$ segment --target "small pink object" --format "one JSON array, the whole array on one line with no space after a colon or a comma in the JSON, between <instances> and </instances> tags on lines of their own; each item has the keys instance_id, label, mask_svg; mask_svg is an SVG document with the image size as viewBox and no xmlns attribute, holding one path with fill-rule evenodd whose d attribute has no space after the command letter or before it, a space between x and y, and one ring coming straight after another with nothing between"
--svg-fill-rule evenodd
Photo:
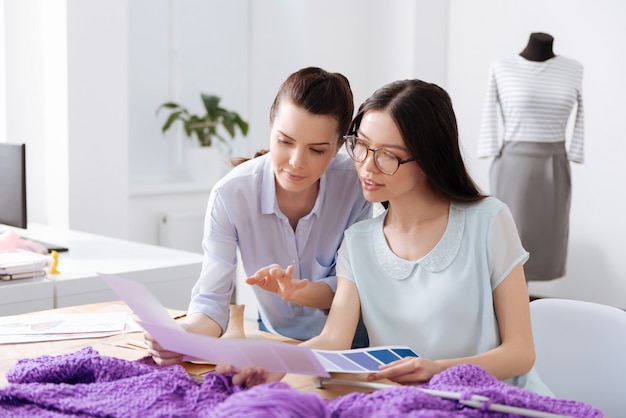
<instances>
[{"instance_id":1,"label":"small pink object","mask_svg":"<svg viewBox=\"0 0 626 418\"><path fill-rule=\"evenodd\" d=\"M8 230L0 234L0 251L13 250L19 249L33 252L41 254L48 254L47 249L41 244L28 239L19 237L13 230Z\"/></svg>"}]
</instances>

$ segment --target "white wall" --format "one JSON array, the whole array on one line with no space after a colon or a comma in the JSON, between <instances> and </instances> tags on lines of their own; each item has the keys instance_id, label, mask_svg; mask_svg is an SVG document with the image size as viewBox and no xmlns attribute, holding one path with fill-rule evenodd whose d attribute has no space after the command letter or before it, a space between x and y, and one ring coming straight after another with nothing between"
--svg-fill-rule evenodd
<instances>
[{"instance_id":1,"label":"white wall","mask_svg":"<svg viewBox=\"0 0 626 418\"><path fill-rule=\"evenodd\" d=\"M163 135L160 130L168 112L156 114L157 108L162 104L169 101L180 103L195 114L203 111L200 93L216 94L222 98L221 105L237 111L245 117L248 113L248 37L248 2L242 0L230 2L215 0L134 0L127 3L129 11L129 32L127 42L129 46L130 154L129 174L134 183L153 183L164 179L185 180L187 174L184 170L186 148L193 144L185 137L178 141L180 130L175 129ZM238 149L241 139L233 142L233 149Z\"/></svg>"},{"instance_id":2,"label":"white wall","mask_svg":"<svg viewBox=\"0 0 626 418\"><path fill-rule=\"evenodd\" d=\"M128 234L128 107L127 12L124 2L60 0L13 0L4 2L6 82L6 128L8 141L27 143L28 214L31 221L126 238Z\"/></svg>"},{"instance_id":3,"label":"white wall","mask_svg":"<svg viewBox=\"0 0 626 418\"><path fill-rule=\"evenodd\" d=\"M626 235L626 198L621 192L626 175L626 166L621 163L621 157L626 154L626 135L623 127L626 91L626 56L623 49L626 36L626 3L619 0L578 1L564 0L476 0L472 1L450 0L448 89L455 103L462 138L473 173L485 191L489 188L488 176L491 159L476 159L476 145L490 62L496 59L517 54L523 50L531 32L545 32L554 36L554 52L578 60L584 65L583 95L585 118L585 164L572 164L572 200L569 252L566 277L546 282L530 282L529 287L533 295L565 297L611 304L622 308L626 308L626 277L622 262L626 254L623 243Z\"/></svg>"},{"instance_id":4,"label":"white wall","mask_svg":"<svg viewBox=\"0 0 626 418\"><path fill-rule=\"evenodd\" d=\"M128 239L128 141L129 137L128 14L126 2L117 1L93 0L87 2L80 0L67 0L67 47L69 190L69 224L70 228Z\"/></svg>"},{"instance_id":5,"label":"white wall","mask_svg":"<svg viewBox=\"0 0 626 418\"><path fill-rule=\"evenodd\" d=\"M44 137L43 72L42 11L41 0L27 0L23 2L4 2L5 54L6 73L5 71L6 139L12 142L26 142L28 155L27 162L27 176L29 180L28 201L37 201L36 197L44 195L46 182L43 170L37 169L44 165L45 159L43 135ZM34 205L28 211L35 216L44 216L45 205Z\"/></svg>"},{"instance_id":6,"label":"white wall","mask_svg":"<svg viewBox=\"0 0 626 418\"><path fill-rule=\"evenodd\" d=\"M624 216L626 201L619 193L626 169L616 162L626 148L620 123L624 108L626 61L624 51L626 4L619 0L524 0L446 0L347 0L339 1L247 0L132 0L113 2L105 0L8 0L4 2L7 132L11 141L26 140L34 151L29 163L30 216L33 221L59 225L67 221L72 228L147 242L157 242L158 211L204 205L208 189L182 183L181 165L169 163L179 150L175 142L162 137L155 109L169 98L200 107L198 92L204 91L222 94L225 106L237 110L252 123L249 138L236 141L235 151L238 155L268 146L268 110L280 82L293 71L309 64L344 73L351 81L357 104L383 83L400 78L422 78L445 86L453 97L469 165L482 187L486 189L490 161L475 159L475 146L490 61L522 51L531 32L542 31L555 35L555 52L580 60L585 66L584 92L586 118L587 162L572 167L573 183L570 253L567 277L548 283L530 283L533 293L597 301L625 307L626 281L621 271L622 237L626 231ZM66 48L57 46L51 54L50 39L65 39ZM62 16L50 12L55 6L66 10L64 29ZM67 83L66 101L57 96ZM51 148L61 153L51 159Z\"/></svg>"},{"instance_id":7,"label":"white wall","mask_svg":"<svg viewBox=\"0 0 626 418\"><path fill-rule=\"evenodd\" d=\"M431 76L442 82L445 78L446 50L446 2L393 0L389 1L373 0L328 0L308 1L273 0L260 2L250 1L250 107L252 151L269 145L269 109L280 83L291 73L300 68L311 65L344 74L350 81L357 106L377 88L393 79ZM421 56L428 56L429 60L420 60ZM425 16L436 16L432 20Z\"/></svg>"},{"instance_id":8,"label":"white wall","mask_svg":"<svg viewBox=\"0 0 626 418\"><path fill-rule=\"evenodd\" d=\"M131 184L130 237L155 243L156 227L161 213L189 209L204 209L208 192L206 185L183 185L186 139L179 154L172 134L165 139L158 130L164 118L156 119L154 112L158 104L171 99L198 110L202 107L198 95L202 91L221 95L226 107L239 111L251 124L248 138L235 140L232 155L249 156L269 144L269 110L280 83L291 73L302 67L313 65L342 73L350 79L357 104L364 100L374 89L394 78L435 77L442 82L445 77L446 26L436 23L446 18L446 3L366 0L322 0L314 2L285 0L247 1L145 1L130 1L130 67L131 135L130 166ZM170 155L181 155L181 165L168 166L167 159ZM154 4L149 15L145 15L146 3ZM155 184L162 183L161 194Z\"/></svg>"}]
</instances>

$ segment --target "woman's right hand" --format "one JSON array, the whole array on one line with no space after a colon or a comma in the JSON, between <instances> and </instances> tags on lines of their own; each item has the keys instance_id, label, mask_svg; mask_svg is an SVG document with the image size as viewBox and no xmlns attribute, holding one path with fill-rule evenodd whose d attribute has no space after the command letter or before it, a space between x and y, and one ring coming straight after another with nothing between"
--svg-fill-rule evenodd
<instances>
[{"instance_id":1,"label":"woman's right hand","mask_svg":"<svg viewBox=\"0 0 626 418\"><path fill-rule=\"evenodd\" d=\"M262 368L258 368L248 367L241 370L238 370L233 366L229 364L218 364L214 372L224 374L229 373L233 373L232 384L250 387L268 382L281 380L285 375L285 373L268 373Z\"/></svg>"},{"instance_id":2,"label":"woman's right hand","mask_svg":"<svg viewBox=\"0 0 626 418\"><path fill-rule=\"evenodd\" d=\"M182 354L170 351L163 349L157 341L148 333L144 331L144 340L148 348L149 353L152 357L156 364L164 366L168 365L177 364L182 362L184 357Z\"/></svg>"},{"instance_id":3,"label":"woman's right hand","mask_svg":"<svg viewBox=\"0 0 626 418\"><path fill-rule=\"evenodd\" d=\"M179 324L184 331L215 337L220 336L222 332L220 326L209 317L202 313L197 312L186 316L185 321ZM162 365L170 365L183 362L185 356L182 354L166 350L148 333L144 331L144 339L148 349L149 353L157 364Z\"/></svg>"}]
</instances>

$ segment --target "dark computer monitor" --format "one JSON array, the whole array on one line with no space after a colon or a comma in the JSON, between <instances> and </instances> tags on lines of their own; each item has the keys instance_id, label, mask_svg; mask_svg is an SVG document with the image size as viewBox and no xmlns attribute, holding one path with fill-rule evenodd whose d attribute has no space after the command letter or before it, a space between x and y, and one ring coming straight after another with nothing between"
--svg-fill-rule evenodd
<instances>
[{"instance_id":1,"label":"dark computer monitor","mask_svg":"<svg viewBox=\"0 0 626 418\"><path fill-rule=\"evenodd\" d=\"M27 213L26 168L26 148L25 144L21 144L0 142L0 224L25 229L27 229L28 220ZM61 252L68 251L68 247L39 241L35 241L42 245L49 251L53 251ZM0 226L0 233L2 229Z\"/></svg>"},{"instance_id":2,"label":"dark computer monitor","mask_svg":"<svg viewBox=\"0 0 626 418\"><path fill-rule=\"evenodd\" d=\"M26 157L25 144L21 144L0 142L0 224L3 224L23 229L27 228L26 171Z\"/></svg>"}]
</instances>

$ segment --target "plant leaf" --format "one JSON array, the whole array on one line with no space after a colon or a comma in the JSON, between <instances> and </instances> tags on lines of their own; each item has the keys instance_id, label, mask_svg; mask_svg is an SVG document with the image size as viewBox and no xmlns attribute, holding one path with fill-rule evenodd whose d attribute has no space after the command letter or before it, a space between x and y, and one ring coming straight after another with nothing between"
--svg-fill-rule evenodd
<instances>
[{"instance_id":1,"label":"plant leaf","mask_svg":"<svg viewBox=\"0 0 626 418\"><path fill-rule=\"evenodd\" d=\"M172 102L167 102L163 104L157 109L165 108L172 109L178 108L182 109L184 108L180 105L176 103Z\"/></svg>"},{"instance_id":2,"label":"plant leaf","mask_svg":"<svg viewBox=\"0 0 626 418\"><path fill-rule=\"evenodd\" d=\"M183 113L182 111L177 111L179 112L175 112L171 113L162 127L162 133L164 133L171 128L172 124L176 121L179 120L183 120L184 122L184 118L182 117Z\"/></svg>"},{"instance_id":3,"label":"plant leaf","mask_svg":"<svg viewBox=\"0 0 626 418\"><path fill-rule=\"evenodd\" d=\"M192 131L195 132L195 133L201 146L210 146L211 142L207 130L206 132L203 128L199 128Z\"/></svg>"},{"instance_id":4,"label":"plant leaf","mask_svg":"<svg viewBox=\"0 0 626 418\"><path fill-rule=\"evenodd\" d=\"M236 115L236 119L235 122L239 127L241 131L243 136L247 136L247 135L249 128L249 124L245 121L238 115Z\"/></svg>"},{"instance_id":5,"label":"plant leaf","mask_svg":"<svg viewBox=\"0 0 626 418\"><path fill-rule=\"evenodd\" d=\"M207 114L200 116L192 114L184 107L174 102L166 102L157 108L157 113L164 108L171 112L162 128L162 132L166 132L179 119L183 124L186 135L190 138L195 134L198 141L201 146L211 146L214 137L227 144L226 138L219 133L217 128L221 125L233 140L236 135L236 131L237 127L245 137L249 129L249 123L242 119L238 113L219 107L220 97L213 95L201 93L201 98Z\"/></svg>"},{"instance_id":6,"label":"plant leaf","mask_svg":"<svg viewBox=\"0 0 626 418\"><path fill-rule=\"evenodd\" d=\"M213 121L218 119L220 115L220 109L219 107L220 97L214 95L210 95L202 93L201 96L205 109L209 118L209 120Z\"/></svg>"},{"instance_id":7,"label":"plant leaf","mask_svg":"<svg viewBox=\"0 0 626 418\"><path fill-rule=\"evenodd\" d=\"M190 123L188 120L184 122L184 128L186 135L190 138L192 137L192 133Z\"/></svg>"},{"instance_id":8,"label":"plant leaf","mask_svg":"<svg viewBox=\"0 0 626 418\"><path fill-rule=\"evenodd\" d=\"M227 132L229 133L231 138L235 138L235 118L237 118L230 113L225 113L223 117L222 123Z\"/></svg>"}]
</instances>

